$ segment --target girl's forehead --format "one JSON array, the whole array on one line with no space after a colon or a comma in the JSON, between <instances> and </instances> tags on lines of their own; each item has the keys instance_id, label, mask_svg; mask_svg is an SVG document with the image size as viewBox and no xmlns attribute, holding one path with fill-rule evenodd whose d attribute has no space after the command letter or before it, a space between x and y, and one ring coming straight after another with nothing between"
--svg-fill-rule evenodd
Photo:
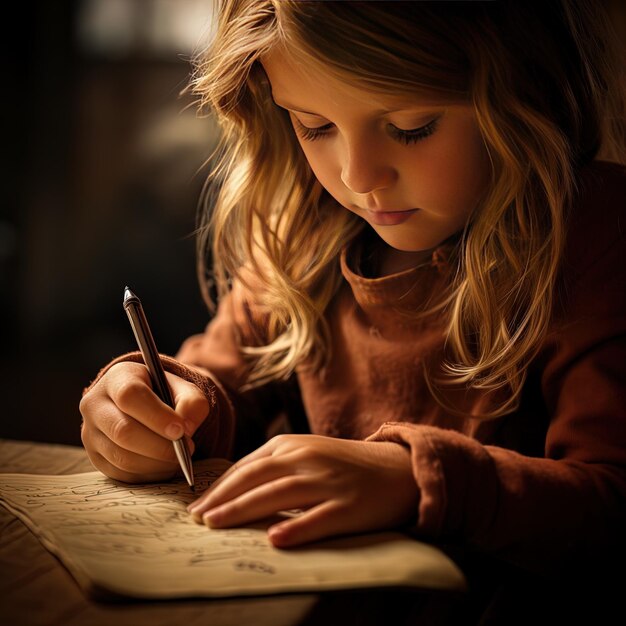
<instances>
[{"instance_id":1,"label":"girl's forehead","mask_svg":"<svg viewBox=\"0 0 626 626\"><path fill-rule=\"evenodd\" d=\"M314 60L299 54L294 54L281 45L261 56L260 61L270 82L274 99L285 108L296 109L302 100L306 100L308 96L320 96L325 93L332 93L358 101L366 101L372 107L376 107L383 111L403 110L409 108L438 106L444 104L451 104L450 99L433 90L410 88L406 85L394 85L383 79L378 84L374 81L366 82L360 77L347 71L340 71L329 67L319 60Z\"/></svg>"}]
</instances>

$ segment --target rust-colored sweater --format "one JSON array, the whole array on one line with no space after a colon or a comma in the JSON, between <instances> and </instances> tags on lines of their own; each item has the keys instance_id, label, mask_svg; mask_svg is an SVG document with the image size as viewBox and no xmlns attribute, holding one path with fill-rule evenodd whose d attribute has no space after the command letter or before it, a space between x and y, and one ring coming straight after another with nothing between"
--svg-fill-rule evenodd
<instances>
[{"instance_id":1,"label":"rust-colored sweater","mask_svg":"<svg viewBox=\"0 0 626 626\"><path fill-rule=\"evenodd\" d=\"M433 400L424 381L423 364L440 362L443 354L443 321L439 315L417 323L398 311L418 304L448 279L447 247L437 248L429 265L376 279L365 278L355 270L355 246L341 254L341 268L345 281L328 312L333 341L333 359L322 378L304 370L297 373L297 382L310 432L330 436L399 442L410 448L416 487L420 493L416 530L422 537L454 542L537 571L566 570L623 550L626 531L626 295L625 284L626 168L596 161L580 173L580 198L570 219L558 301L550 331L529 369L519 411L488 422L472 418L488 405L478 393L455 393L455 404L465 410L464 418L450 414ZM236 393L248 368L238 349L238 342L255 343L263 330L255 326L256 314L238 288L221 305L204 333L186 340L175 360L167 359L166 368L198 382L214 400L213 417L201 428L199 445L205 454L231 455L236 430L244 435L285 409L285 398L294 397L288 385L274 384L247 394ZM213 372L211 382L184 368L181 363L201 366Z\"/></svg>"}]
</instances>

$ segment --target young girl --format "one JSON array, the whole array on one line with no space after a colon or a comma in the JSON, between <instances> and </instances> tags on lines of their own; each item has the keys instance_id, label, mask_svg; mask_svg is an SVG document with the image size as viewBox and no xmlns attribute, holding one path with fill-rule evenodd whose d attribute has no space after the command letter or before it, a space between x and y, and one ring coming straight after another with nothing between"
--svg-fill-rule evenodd
<instances>
[{"instance_id":1,"label":"young girl","mask_svg":"<svg viewBox=\"0 0 626 626\"><path fill-rule=\"evenodd\" d=\"M303 509L302 514L276 523L267 530L274 546L291 547L333 535L402 527L426 538L450 541L544 573L597 557L624 545L626 481L626 319L624 241L626 182L622 91L600 8L587 2L315 2L264 0L223 0L213 43L197 65L192 87L223 125L224 141L210 186L200 250L204 259L210 242L220 307L204 333L187 340L175 358L162 357L177 404L172 410L156 399L138 354L123 355L103 370L81 400L83 442L94 465L108 476L127 482L166 480L178 470L171 442L185 432L196 455L227 456L239 461L189 508L193 517L215 528L248 524L282 510ZM282 415L290 428L254 450L276 430Z\"/></svg>"}]
</instances>

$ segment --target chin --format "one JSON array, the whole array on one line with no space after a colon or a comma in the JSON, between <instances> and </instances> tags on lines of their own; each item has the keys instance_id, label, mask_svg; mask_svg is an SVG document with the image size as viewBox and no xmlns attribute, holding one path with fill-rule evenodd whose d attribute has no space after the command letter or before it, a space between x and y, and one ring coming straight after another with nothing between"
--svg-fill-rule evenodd
<instances>
[{"instance_id":1,"label":"chin","mask_svg":"<svg viewBox=\"0 0 626 626\"><path fill-rule=\"evenodd\" d=\"M403 252L425 252L434 249L446 239L444 238L434 238L393 236L389 233L382 232L378 228L376 231L383 241L396 250Z\"/></svg>"}]
</instances>

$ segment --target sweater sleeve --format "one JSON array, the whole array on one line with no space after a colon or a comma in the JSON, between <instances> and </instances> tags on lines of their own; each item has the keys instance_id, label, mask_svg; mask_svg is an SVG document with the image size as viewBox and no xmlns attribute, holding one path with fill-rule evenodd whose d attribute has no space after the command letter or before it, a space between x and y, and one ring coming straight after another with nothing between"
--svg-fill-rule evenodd
<instances>
[{"instance_id":1,"label":"sweater sleeve","mask_svg":"<svg viewBox=\"0 0 626 626\"><path fill-rule=\"evenodd\" d=\"M231 457L238 458L262 444L275 432L294 428L295 423L300 430L306 421L295 376L286 381L276 381L245 391L241 391L251 367L240 346L260 346L266 343L266 316L263 308L255 300L252 288L244 288L243 283L237 282L230 293L221 301L215 316L207 326L204 333L192 336L184 342L174 358L187 366L202 368L219 387L227 401L233 417Z\"/></svg>"},{"instance_id":2,"label":"sweater sleeve","mask_svg":"<svg viewBox=\"0 0 626 626\"><path fill-rule=\"evenodd\" d=\"M527 569L548 573L579 571L583 563L604 563L608 559L618 563L626 554L626 248L618 217L616 229L604 232L601 245L588 240L576 242L578 259L566 268L568 277L562 318L545 343L539 366L542 396L550 418L542 458L525 456L513 450L481 443L460 433L431 426L386 422L370 439L398 442L410 448L414 476L420 491L417 531L425 537L458 540L468 547L487 552ZM586 234L594 235L591 225Z\"/></svg>"}]
</instances>

